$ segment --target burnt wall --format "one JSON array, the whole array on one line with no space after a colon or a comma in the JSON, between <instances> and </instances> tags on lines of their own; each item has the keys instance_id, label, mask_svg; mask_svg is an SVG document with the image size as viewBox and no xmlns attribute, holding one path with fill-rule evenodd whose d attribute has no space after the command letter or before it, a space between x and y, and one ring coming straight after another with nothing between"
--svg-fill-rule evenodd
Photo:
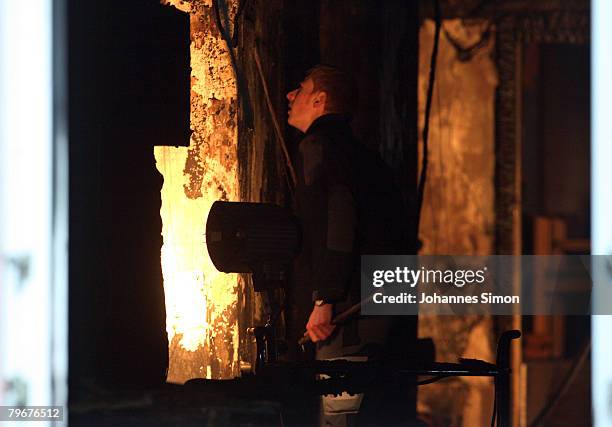
<instances>
[{"instance_id":1,"label":"burnt wall","mask_svg":"<svg viewBox=\"0 0 612 427\"><path fill-rule=\"evenodd\" d=\"M218 25L214 6L209 1L168 2L190 15L191 105L190 124L192 131L189 147L154 147L157 166L164 178L162 193L163 244L161 258L166 296L167 323L170 345L169 383L182 383L193 378L226 379L239 375L238 336L237 275L221 273L216 269L208 255L205 238L207 217L213 203L218 200L235 201L240 200L237 175L237 113L238 107L237 84L232 65L232 56L223 34L233 32L230 23L237 10L237 2L219 2L219 19L223 24Z\"/></svg>"},{"instance_id":2,"label":"burnt wall","mask_svg":"<svg viewBox=\"0 0 612 427\"><path fill-rule=\"evenodd\" d=\"M438 58L430 121L429 146L429 166L421 222L422 254L490 255L494 249L495 213L494 168L495 164L494 105L497 73L491 54L494 47L494 38L482 39L490 24L483 20L474 20L469 25L458 20L443 20L444 31L440 35ZM430 414L434 425L484 425L492 409L492 384L489 379L460 377L420 389L419 400L422 409ZM420 316L419 335L432 337L435 341L437 361L451 361L461 357L471 357L493 362L493 324L491 316L468 315L448 317ZM424 124L425 107L430 61L434 36L434 23L427 19L421 27L419 81L419 118L420 130ZM451 41L460 46L469 46L483 39L483 45L469 56L461 57Z\"/></svg>"},{"instance_id":3,"label":"burnt wall","mask_svg":"<svg viewBox=\"0 0 612 427\"><path fill-rule=\"evenodd\" d=\"M238 175L241 200L255 202L266 202L285 205L289 202L286 198L288 176L281 150L275 135L274 125L266 104L262 82L254 59L257 51L276 116L283 130L283 110L284 100L283 93L285 80L283 64L283 2L279 0L254 0L247 3L240 20L241 34L238 47L238 78L242 80L239 86L238 96L242 98L238 112ZM241 275L238 296L239 309L240 359L254 363L255 351L251 337L244 332L249 326L265 324L264 313L261 296L254 292L250 275Z\"/></svg>"}]
</instances>

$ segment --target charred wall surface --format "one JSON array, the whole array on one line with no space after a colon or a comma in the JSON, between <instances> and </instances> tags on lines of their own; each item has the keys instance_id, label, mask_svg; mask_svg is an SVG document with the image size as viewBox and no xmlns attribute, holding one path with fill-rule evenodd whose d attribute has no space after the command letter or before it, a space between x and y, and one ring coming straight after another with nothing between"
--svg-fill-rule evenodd
<instances>
[{"instance_id":1,"label":"charred wall surface","mask_svg":"<svg viewBox=\"0 0 612 427\"><path fill-rule=\"evenodd\" d=\"M472 22L468 25L459 20L443 20L430 121L429 164L421 224L422 254L435 254L490 255L494 247L495 202L494 175L495 156L494 119L494 105L497 74L493 59L494 37L483 38L490 25L486 20ZM492 411L492 383L487 379L472 379L458 378L444 383L434 384L421 390L419 402L423 411L431 414L434 425L454 425L460 421L464 425L480 425L487 422L482 416ZM492 334L493 323L490 316L474 316L445 317L420 316L419 336L431 336L435 340L437 360L455 360L459 357L470 357L493 361ZM434 23L426 20L421 27L420 48L419 101L419 117L421 129L423 125L430 59L434 35ZM469 56L461 56L455 45L470 46L482 39L484 45Z\"/></svg>"}]
</instances>

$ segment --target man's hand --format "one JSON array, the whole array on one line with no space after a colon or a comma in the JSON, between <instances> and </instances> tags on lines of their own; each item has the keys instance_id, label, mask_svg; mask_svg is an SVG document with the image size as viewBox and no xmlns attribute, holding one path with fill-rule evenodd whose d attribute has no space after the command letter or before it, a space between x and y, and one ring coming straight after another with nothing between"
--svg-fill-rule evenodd
<instances>
[{"instance_id":1,"label":"man's hand","mask_svg":"<svg viewBox=\"0 0 612 427\"><path fill-rule=\"evenodd\" d=\"M331 323L332 319L332 304L325 304L318 306L315 305L306 326L307 332L313 342L322 341L328 338L332 333L336 326Z\"/></svg>"}]
</instances>

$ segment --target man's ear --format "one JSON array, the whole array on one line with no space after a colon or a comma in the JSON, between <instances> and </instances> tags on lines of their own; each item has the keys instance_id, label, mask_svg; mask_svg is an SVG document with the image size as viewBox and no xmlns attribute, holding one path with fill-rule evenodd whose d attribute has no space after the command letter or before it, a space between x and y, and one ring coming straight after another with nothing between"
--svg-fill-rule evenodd
<instances>
[{"instance_id":1,"label":"man's ear","mask_svg":"<svg viewBox=\"0 0 612 427\"><path fill-rule=\"evenodd\" d=\"M316 95L314 99L314 106L317 107L321 106L324 110L326 105L327 96L326 92L323 91L319 91Z\"/></svg>"}]
</instances>

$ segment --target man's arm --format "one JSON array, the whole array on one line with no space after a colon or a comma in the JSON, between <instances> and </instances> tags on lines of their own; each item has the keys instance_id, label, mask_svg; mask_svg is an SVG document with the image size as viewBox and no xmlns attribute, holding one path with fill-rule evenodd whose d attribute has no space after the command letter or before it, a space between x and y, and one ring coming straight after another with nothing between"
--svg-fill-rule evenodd
<instances>
[{"instance_id":1,"label":"man's arm","mask_svg":"<svg viewBox=\"0 0 612 427\"><path fill-rule=\"evenodd\" d=\"M315 303L306 327L306 329L311 341L315 342L327 339L332 333L336 326L331 323L333 316L333 304L328 304L316 305Z\"/></svg>"}]
</instances>

